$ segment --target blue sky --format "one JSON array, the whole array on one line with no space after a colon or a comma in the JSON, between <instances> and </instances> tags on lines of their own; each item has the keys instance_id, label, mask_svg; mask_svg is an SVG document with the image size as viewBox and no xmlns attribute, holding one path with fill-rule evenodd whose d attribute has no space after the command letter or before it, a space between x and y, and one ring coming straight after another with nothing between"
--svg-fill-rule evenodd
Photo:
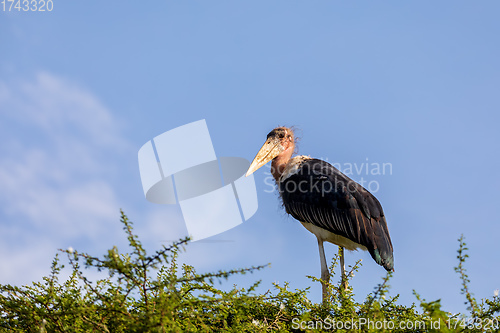
<instances>
[{"instance_id":1,"label":"blue sky","mask_svg":"<svg viewBox=\"0 0 500 333\"><path fill-rule=\"evenodd\" d=\"M164 1L146 5L135 2L54 2L53 12L0 12L0 228L0 283L26 284L47 274L56 249L71 247L97 255L114 245L126 250L118 218L121 207L135 223L136 228L149 250L187 234L179 207L153 205L144 199L137 163L137 151L145 142L168 130L201 119L206 119L217 155L253 158L270 130L278 125L296 125L300 130L299 153L342 164L391 163L393 172L383 175L352 174L352 178L376 182L380 187L375 194L384 206L395 251L395 271L391 292L407 304L414 302L413 288L428 300L441 299L447 311L464 311L456 265L457 238L463 233L470 248L468 266L472 290L478 298L489 297L499 288L498 246L500 222L495 213L498 206L500 178L497 172L500 162L498 154L500 111L500 43L499 3L495 1L289 1ZM273 281L290 281L292 289L311 285L306 275L320 276L319 256L314 236L285 214L275 193L268 193L266 168L255 173L260 208L249 221L212 239L225 241L192 243L181 258L202 272L269 263L273 266L252 275L231 279L226 283L245 286L260 278L266 290ZM347 253L347 264L363 258L363 266L352 282L360 298L370 292L386 273L365 253ZM313 285L310 296L319 302L321 286ZM328 259L337 252L337 246L326 245Z\"/></svg>"}]
</instances>

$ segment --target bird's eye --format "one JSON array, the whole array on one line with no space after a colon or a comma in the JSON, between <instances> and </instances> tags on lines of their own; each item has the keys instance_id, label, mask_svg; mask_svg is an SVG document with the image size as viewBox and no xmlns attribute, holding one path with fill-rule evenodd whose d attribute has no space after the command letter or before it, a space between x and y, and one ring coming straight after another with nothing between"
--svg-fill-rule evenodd
<instances>
[{"instance_id":1,"label":"bird's eye","mask_svg":"<svg viewBox=\"0 0 500 333\"><path fill-rule=\"evenodd\" d=\"M280 139L283 139L284 138L284 134L282 133L281 133L278 135Z\"/></svg>"}]
</instances>

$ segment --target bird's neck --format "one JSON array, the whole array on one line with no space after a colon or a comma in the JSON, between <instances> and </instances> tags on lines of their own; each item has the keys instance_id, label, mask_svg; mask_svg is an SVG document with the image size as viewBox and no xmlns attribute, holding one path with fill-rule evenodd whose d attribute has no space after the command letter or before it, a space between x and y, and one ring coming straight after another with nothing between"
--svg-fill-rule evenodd
<instances>
[{"instance_id":1,"label":"bird's neck","mask_svg":"<svg viewBox=\"0 0 500 333\"><path fill-rule=\"evenodd\" d=\"M287 164L290 160L294 150L294 146L290 146L281 153L275 158L272 161L271 168L271 172L276 182L279 182L279 180L281 176L285 170Z\"/></svg>"}]
</instances>

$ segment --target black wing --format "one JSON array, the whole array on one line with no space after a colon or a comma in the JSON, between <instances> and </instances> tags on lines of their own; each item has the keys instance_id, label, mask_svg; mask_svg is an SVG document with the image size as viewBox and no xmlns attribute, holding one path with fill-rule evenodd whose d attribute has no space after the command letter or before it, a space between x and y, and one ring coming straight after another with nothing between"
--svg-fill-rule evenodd
<instances>
[{"instance_id":1,"label":"black wing","mask_svg":"<svg viewBox=\"0 0 500 333\"><path fill-rule=\"evenodd\" d=\"M302 163L297 172L284 180L279 185L281 194L286 211L299 221L307 222L336 234L347 238L366 247L374 260L388 270L393 270L394 265L392 244L389 234L385 217L379 201L367 190L352 180L330 164L324 161L316 159L311 159Z\"/></svg>"}]
</instances>

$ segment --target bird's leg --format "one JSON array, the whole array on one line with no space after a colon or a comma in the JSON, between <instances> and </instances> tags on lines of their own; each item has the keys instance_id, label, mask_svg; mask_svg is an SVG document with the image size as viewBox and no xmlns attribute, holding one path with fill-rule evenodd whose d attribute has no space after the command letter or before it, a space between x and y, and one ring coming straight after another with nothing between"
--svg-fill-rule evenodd
<instances>
[{"instance_id":1,"label":"bird's leg","mask_svg":"<svg viewBox=\"0 0 500 333\"><path fill-rule=\"evenodd\" d=\"M322 241L319 237L317 238L318 242L319 252L320 256L321 268L322 290L322 297L323 303L324 305L327 299L327 287L326 282L329 282L329 272L326 260L323 244L323 239Z\"/></svg>"},{"instance_id":2,"label":"bird's leg","mask_svg":"<svg viewBox=\"0 0 500 333\"><path fill-rule=\"evenodd\" d=\"M341 246L339 246L340 265L341 267L341 281L343 289L346 290L347 288L347 278L345 275L345 271L344 252L344 248Z\"/></svg>"}]
</instances>

